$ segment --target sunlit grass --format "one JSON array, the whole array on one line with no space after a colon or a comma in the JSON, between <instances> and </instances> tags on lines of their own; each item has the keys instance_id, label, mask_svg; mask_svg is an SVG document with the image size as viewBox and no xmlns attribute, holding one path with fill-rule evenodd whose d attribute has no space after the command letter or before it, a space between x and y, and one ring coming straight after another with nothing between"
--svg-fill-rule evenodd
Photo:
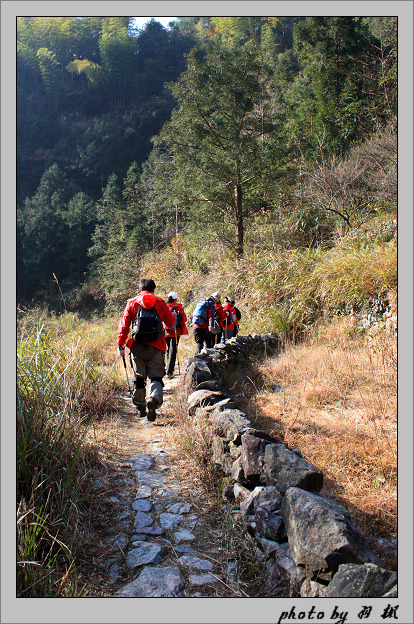
<instances>
[{"instance_id":1,"label":"sunlit grass","mask_svg":"<svg viewBox=\"0 0 414 624\"><path fill-rule=\"evenodd\" d=\"M26 314L19 327L19 339L17 349L17 557L17 591L19 596L29 597L54 596L78 596L81 590L77 585L76 564L76 553L82 546L78 531L80 519L79 511L86 494L89 468L96 460L96 450L86 440L87 427L97 418L114 409L113 392L117 384L115 370L105 374L88 355L88 340L83 340L85 329L73 314L48 318L37 310Z\"/></svg>"},{"instance_id":2,"label":"sunlit grass","mask_svg":"<svg viewBox=\"0 0 414 624\"><path fill-rule=\"evenodd\" d=\"M373 302L385 298L394 297L397 285L397 245L395 239L385 242L367 239L362 232L360 236L353 232L333 246L306 247L291 249L284 247L266 246L266 230L263 230L263 247L256 249L246 249L244 258L236 258L217 241L209 241L209 251L203 250L197 255L193 247L194 243L191 238L182 237L167 248L149 256L144 268L149 275L155 277L159 294L166 295L171 288L176 291L189 312L193 310L198 300L218 290L223 297L228 296L234 300L243 313L242 326L243 332L273 332L283 341L300 337L322 317L332 317L338 313L361 312L368 311Z\"/></svg>"},{"instance_id":3,"label":"sunlit grass","mask_svg":"<svg viewBox=\"0 0 414 624\"><path fill-rule=\"evenodd\" d=\"M245 411L252 416L253 425L270 433L289 446L299 449L305 457L323 472L325 483L323 492L346 506L371 547L392 567L396 566L395 554L378 544L378 537L389 541L397 537L397 379L396 339L383 331L362 336L358 333L351 333L350 321L339 320L324 327L304 343L287 345L279 356L257 364L233 389Z\"/></svg>"}]
</instances>

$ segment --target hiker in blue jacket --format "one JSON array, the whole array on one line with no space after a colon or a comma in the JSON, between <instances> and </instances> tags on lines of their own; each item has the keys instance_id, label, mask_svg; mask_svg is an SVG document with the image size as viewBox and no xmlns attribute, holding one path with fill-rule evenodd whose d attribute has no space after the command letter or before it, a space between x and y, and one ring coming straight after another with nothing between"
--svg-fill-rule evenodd
<instances>
[{"instance_id":1,"label":"hiker in blue jacket","mask_svg":"<svg viewBox=\"0 0 414 624\"><path fill-rule=\"evenodd\" d=\"M209 331L209 325L212 318L212 309L214 315L214 306L216 303L220 303L220 292L215 292L205 300L207 303L207 311L208 317L206 322L193 322L194 332L194 338L197 346L196 351L196 355L200 353L205 344L206 348L210 348L214 346L215 335Z\"/></svg>"}]
</instances>

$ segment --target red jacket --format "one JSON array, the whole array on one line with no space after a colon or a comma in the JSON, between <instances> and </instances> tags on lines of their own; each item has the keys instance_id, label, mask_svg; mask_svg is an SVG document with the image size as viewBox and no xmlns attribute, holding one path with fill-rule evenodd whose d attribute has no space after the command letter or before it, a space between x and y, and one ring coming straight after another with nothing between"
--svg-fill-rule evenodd
<instances>
[{"instance_id":1,"label":"red jacket","mask_svg":"<svg viewBox=\"0 0 414 624\"><path fill-rule=\"evenodd\" d=\"M118 344L123 345L127 344L130 349L133 343L133 338L128 339L130 327L135 319L138 307L140 305L147 309L154 307L165 327L171 328L175 326L176 318L172 313L164 300L147 291L143 291L137 296L128 300L124 311L118 326ZM149 344L166 353L166 341L163 335L155 341L143 344Z\"/></svg>"},{"instance_id":2,"label":"red jacket","mask_svg":"<svg viewBox=\"0 0 414 624\"><path fill-rule=\"evenodd\" d=\"M171 311L177 311L181 313L183 317L181 324L181 328L177 327L172 329L165 328L165 337L174 337L175 335L179 336L188 334L188 330L186 324L187 318L184 310L181 304L177 303L166 303Z\"/></svg>"},{"instance_id":3,"label":"red jacket","mask_svg":"<svg viewBox=\"0 0 414 624\"><path fill-rule=\"evenodd\" d=\"M234 323L232 319L232 313L236 318L236 313L230 302L225 302L223 305L223 310L227 312L228 312L229 315L227 321L227 326L225 322L224 325L224 330L227 330L226 329L230 330L234 329Z\"/></svg>"},{"instance_id":4,"label":"red jacket","mask_svg":"<svg viewBox=\"0 0 414 624\"><path fill-rule=\"evenodd\" d=\"M221 328L223 329L225 325L225 321L228 315L228 313L224 310L222 305L217 303L215 305L216 315L217 313L218 322Z\"/></svg>"}]
</instances>

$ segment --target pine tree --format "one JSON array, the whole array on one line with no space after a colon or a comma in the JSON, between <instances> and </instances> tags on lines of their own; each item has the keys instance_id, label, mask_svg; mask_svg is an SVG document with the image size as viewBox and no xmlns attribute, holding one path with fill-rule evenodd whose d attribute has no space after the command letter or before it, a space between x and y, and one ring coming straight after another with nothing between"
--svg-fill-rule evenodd
<instances>
[{"instance_id":1,"label":"pine tree","mask_svg":"<svg viewBox=\"0 0 414 624\"><path fill-rule=\"evenodd\" d=\"M267 107L268 97L266 90L269 75L254 46L247 44L242 47L222 47L211 42L204 53L199 50L192 51L189 56L189 66L177 83L169 85L178 104L172 115L171 121L166 123L155 142L155 146L166 146L168 152L173 156L174 166L171 192L177 196L187 194L199 221L204 219L211 223L222 224L222 236L229 227L232 223L235 233L232 243L238 255L243 255L245 217L260 204L259 188L264 189L268 180L284 167L285 161L271 135L275 128Z\"/></svg>"}]
</instances>

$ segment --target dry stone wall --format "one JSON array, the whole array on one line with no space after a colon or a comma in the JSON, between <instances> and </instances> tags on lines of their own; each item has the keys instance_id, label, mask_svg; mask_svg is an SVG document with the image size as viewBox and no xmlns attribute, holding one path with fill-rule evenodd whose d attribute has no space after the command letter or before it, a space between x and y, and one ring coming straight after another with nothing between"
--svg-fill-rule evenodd
<instances>
[{"instance_id":1,"label":"dry stone wall","mask_svg":"<svg viewBox=\"0 0 414 624\"><path fill-rule=\"evenodd\" d=\"M188 361L185 376L194 389L188 397L188 413L193 418L208 418L208 433L213 460L220 468L224 476L223 497L238 504L246 532L252 536L265 561L270 583L272 575L276 578L282 573L288 578L295 595L305 597L397 597L397 574L386 569L384 562L371 551L356 528L349 513L344 507L322 494L323 474L302 457L299 450L290 448L264 432L252 427L247 415L239 410L233 400L223 392L221 380L226 379L232 363L251 358L255 354L277 354L279 344L274 337L265 334L236 337L211 349L206 349Z\"/></svg>"}]
</instances>

